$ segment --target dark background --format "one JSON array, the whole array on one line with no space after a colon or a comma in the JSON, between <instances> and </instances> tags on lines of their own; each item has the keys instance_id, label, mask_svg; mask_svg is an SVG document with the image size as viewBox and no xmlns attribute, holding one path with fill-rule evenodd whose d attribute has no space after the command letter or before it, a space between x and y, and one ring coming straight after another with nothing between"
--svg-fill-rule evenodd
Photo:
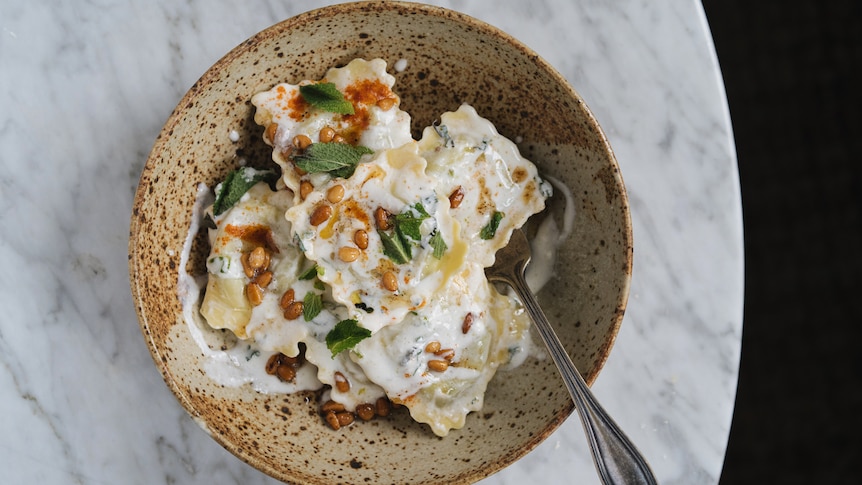
<instances>
[{"instance_id":1,"label":"dark background","mask_svg":"<svg viewBox=\"0 0 862 485\"><path fill-rule=\"evenodd\" d=\"M862 0L778 1L703 0L723 75L734 129L742 191L746 258L744 324L741 367L737 400L721 484L862 484L862 427L859 422L862 411L862 320L857 302L862 288L862 121L862 78L857 72L862 66Z\"/></svg>"}]
</instances>

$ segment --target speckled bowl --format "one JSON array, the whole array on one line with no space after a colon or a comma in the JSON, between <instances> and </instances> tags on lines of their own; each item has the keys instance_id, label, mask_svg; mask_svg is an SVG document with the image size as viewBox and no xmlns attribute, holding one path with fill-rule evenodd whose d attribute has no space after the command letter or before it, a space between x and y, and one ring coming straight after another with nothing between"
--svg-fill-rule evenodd
<instances>
[{"instance_id":1,"label":"speckled bowl","mask_svg":"<svg viewBox=\"0 0 862 485\"><path fill-rule=\"evenodd\" d=\"M178 282L183 245L191 224L197 184L214 185L243 158L253 164L269 164L270 150L261 140L261 130L253 121L252 95L277 83L320 78L330 66L341 65L356 57L387 59L415 134L447 111L469 102L505 135L519 141L520 150L544 173L563 181L573 192L577 211L573 233L558 259L555 279L540 292L539 300L585 379L592 383L607 358L624 315L631 273L632 243L629 210L622 180L607 140L581 98L549 64L512 37L471 17L437 7L391 2L371 2L333 6L302 14L262 31L234 49L205 73L178 104L155 143L140 180L131 219L129 258L131 287L142 332L165 381L193 418L221 445L249 464L282 481L305 483L384 483L447 484L475 482L514 462L551 434L574 409L551 360L530 360L515 371L499 373L491 383L483 412L470 414L465 427L439 439L425 426L412 422L405 411L333 432L319 417L313 395L261 395L248 387L230 388L217 385L203 373L204 358L182 316ZM194 245L187 269L200 274L205 246ZM390 67L400 59L407 59L407 69L397 73ZM563 203L558 196L551 204L551 212L560 212Z\"/></svg>"}]
</instances>

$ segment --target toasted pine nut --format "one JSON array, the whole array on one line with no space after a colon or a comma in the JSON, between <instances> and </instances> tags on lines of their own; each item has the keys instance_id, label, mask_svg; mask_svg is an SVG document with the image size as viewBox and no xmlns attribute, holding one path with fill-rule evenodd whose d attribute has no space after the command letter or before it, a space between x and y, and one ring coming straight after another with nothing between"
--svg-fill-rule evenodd
<instances>
[{"instance_id":1,"label":"toasted pine nut","mask_svg":"<svg viewBox=\"0 0 862 485\"><path fill-rule=\"evenodd\" d=\"M375 415L375 408L372 404L364 403L357 405L355 410L356 414L364 421L368 421L372 419Z\"/></svg>"},{"instance_id":2,"label":"toasted pine nut","mask_svg":"<svg viewBox=\"0 0 862 485\"><path fill-rule=\"evenodd\" d=\"M427 344L424 348L425 352L434 353L438 352L441 348L441 345L439 341L432 341Z\"/></svg>"},{"instance_id":3,"label":"toasted pine nut","mask_svg":"<svg viewBox=\"0 0 862 485\"><path fill-rule=\"evenodd\" d=\"M273 273L267 270L261 273L254 279L254 283L255 283L262 288L267 288L272 281L273 277Z\"/></svg>"},{"instance_id":4,"label":"toasted pine nut","mask_svg":"<svg viewBox=\"0 0 862 485\"><path fill-rule=\"evenodd\" d=\"M339 202L343 199L345 192L344 186L340 184L336 184L328 189L326 197L329 202L334 204Z\"/></svg>"},{"instance_id":5,"label":"toasted pine nut","mask_svg":"<svg viewBox=\"0 0 862 485\"><path fill-rule=\"evenodd\" d=\"M345 139L342 135L338 134L337 134L333 136L332 142L337 143L345 143Z\"/></svg>"},{"instance_id":6,"label":"toasted pine nut","mask_svg":"<svg viewBox=\"0 0 862 485\"><path fill-rule=\"evenodd\" d=\"M312 213L310 217L310 225L317 226L328 220L332 215L332 208L328 205L321 205L316 208Z\"/></svg>"},{"instance_id":7,"label":"toasted pine nut","mask_svg":"<svg viewBox=\"0 0 862 485\"><path fill-rule=\"evenodd\" d=\"M396 99L394 98L386 98L382 99L377 102L377 106L384 111L388 111L390 109L395 105Z\"/></svg>"},{"instance_id":8,"label":"toasted pine nut","mask_svg":"<svg viewBox=\"0 0 862 485\"><path fill-rule=\"evenodd\" d=\"M389 400L385 397L381 397L376 401L375 406L375 411L378 416L384 417L388 416L391 410L391 404Z\"/></svg>"},{"instance_id":9,"label":"toasted pine nut","mask_svg":"<svg viewBox=\"0 0 862 485\"><path fill-rule=\"evenodd\" d=\"M394 292L398 290L398 283L396 275L390 271L386 271L382 277L382 286L386 289L390 291Z\"/></svg>"},{"instance_id":10,"label":"toasted pine nut","mask_svg":"<svg viewBox=\"0 0 862 485\"><path fill-rule=\"evenodd\" d=\"M272 375L276 375L277 369L281 363L281 357L284 355L280 353L276 353L271 355L267 362L265 366L265 370L267 374Z\"/></svg>"},{"instance_id":11,"label":"toasted pine nut","mask_svg":"<svg viewBox=\"0 0 862 485\"><path fill-rule=\"evenodd\" d=\"M450 208L454 209L460 206L463 200L464 196L464 191L460 185L448 196L450 203Z\"/></svg>"},{"instance_id":12,"label":"toasted pine nut","mask_svg":"<svg viewBox=\"0 0 862 485\"><path fill-rule=\"evenodd\" d=\"M336 412L340 412L345 410L344 405L338 402L331 400L329 400L320 407L323 412L329 412L331 411Z\"/></svg>"},{"instance_id":13,"label":"toasted pine nut","mask_svg":"<svg viewBox=\"0 0 862 485\"><path fill-rule=\"evenodd\" d=\"M294 301L289 304L285 310L283 315L285 319L290 320L294 320L298 318L303 314L303 301Z\"/></svg>"},{"instance_id":14,"label":"toasted pine nut","mask_svg":"<svg viewBox=\"0 0 862 485\"><path fill-rule=\"evenodd\" d=\"M334 375L334 380L336 389L341 392L348 392L350 389L350 384L346 377L341 372L337 371Z\"/></svg>"},{"instance_id":15,"label":"toasted pine nut","mask_svg":"<svg viewBox=\"0 0 862 485\"><path fill-rule=\"evenodd\" d=\"M345 411L336 413L336 415L338 422L341 427L350 425L354 422L355 418L353 413Z\"/></svg>"},{"instance_id":16,"label":"toasted pine nut","mask_svg":"<svg viewBox=\"0 0 862 485\"><path fill-rule=\"evenodd\" d=\"M388 230L391 225L390 221L391 213L382 207L378 207L374 212L374 216L377 227L381 230Z\"/></svg>"},{"instance_id":17,"label":"toasted pine nut","mask_svg":"<svg viewBox=\"0 0 862 485\"><path fill-rule=\"evenodd\" d=\"M367 232L362 229L358 229L354 234L353 240L357 247L362 250L367 249L369 240Z\"/></svg>"},{"instance_id":18,"label":"toasted pine nut","mask_svg":"<svg viewBox=\"0 0 862 485\"><path fill-rule=\"evenodd\" d=\"M305 200L310 193L314 190L314 186L308 181L302 181L300 185L299 193L302 200Z\"/></svg>"},{"instance_id":19,"label":"toasted pine nut","mask_svg":"<svg viewBox=\"0 0 862 485\"><path fill-rule=\"evenodd\" d=\"M257 284L252 282L246 286L246 294L249 301L253 306L257 306L262 303L263 295L263 290Z\"/></svg>"},{"instance_id":20,"label":"toasted pine nut","mask_svg":"<svg viewBox=\"0 0 862 485\"><path fill-rule=\"evenodd\" d=\"M248 263L250 267L256 270L262 268L266 261L266 250L261 246L259 246L250 252L248 259Z\"/></svg>"},{"instance_id":21,"label":"toasted pine nut","mask_svg":"<svg viewBox=\"0 0 862 485\"><path fill-rule=\"evenodd\" d=\"M449 348L447 349L442 349L434 353L436 356L441 357L447 361L447 362L451 362L453 360L455 353L454 349Z\"/></svg>"},{"instance_id":22,"label":"toasted pine nut","mask_svg":"<svg viewBox=\"0 0 862 485\"><path fill-rule=\"evenodd\" d=\"M296 375L296 369L290 365L282 364L277 367L276 372L277 377L283 381L287 382L291 382L295 379Z\"/></svg>"},{"instance_id":23,"label":"toasted pine nut","mask_svg":"<svg viewBox=\"0 0 862 485\"><path fill-rule=\"evenodd\" d=\"M338 254L339 258L344 262L351 262L355 261L360 257L361 251L357 248L349 246L344 246L338 249Z\"/></svg>"},{"instance_id":24,"label":"toasted pine nut","mask_svg":"<svg viewBox=\"0 0 862 485\"><path fill-rule=\"evenodd\" d=\"M325 413L325 419L332 429L339 430L341 426L335 411L329 411Z\"/></svg>"},{"instance_id":25,"label":"toasted pine nut","mask_svg":"<svg viewBox=\"0 0 862 485\"><path fill-rule=\"evenodd\" d=\"M449 362L445 360L428 360L428 368L433 371L440 372L447 370L449 366Z\"/></svg>"},{"instance_id":26,"label":"toasted pine nut","mask_svg":"<svg viewBox=\"0 0 862 485\"><path fill-rule=\"evenodd\" d=\"M282 296L279 305L285 311L291 303L295 301L295 290L289 287Z\"/></svg>"},{"instance_id":27,"label":"toasted pine nut","mask_svg":"<svg viewBox=\"0 0 862 485\"><path fill-rule=\"evenodd\" d=\"M319 141L323 143L327 143L333 140L335 133L333 128L327 126L322 129L319 134Z\"/></svg>"},{"instance_id":28,"label":"toasted pine nut","mask_svg":"<svg viewBox=\"0 0 862 485\"><path fill-rule=\"evenodd\" d=\"M255 269L249 265L249 257L250 253L243 253L241 256L241 262L245 275L249 278L253 278L255 275Z\"/></svg>"},{"instance_id":29,"label":"toasted pine nut","mask_svg":"<svg viewBox=\"0 0 862 485\"><path fill-rule=\"evenodd\" d=\"M312 144L311 140L308 136L303 134L299 134L294 137L292 142L298 149L303 150Z\"/></svg>"},{"instance_id":30,"label":"toasted pine nut","mask_svg":"<svg viewBox=\"0 0 862 485\"><path fill-rule=\"evenodd\" d=\"M465 317L462 323L462 332L463 334L467 334L472 326L474 318L473 312L469 312Z\"/></svg>"},{"instance_id":31,"label":"toasted pine nut","mask_svg":"<svg viewBox=\"0 0 862 485\"><path fill-rule=\"evenodd\" d=\"M266 127L264 135L265 141L267 141L270 145L274 145L276 135L278 127L278 123L272 122Z\"/></svg>"}]
</instances>

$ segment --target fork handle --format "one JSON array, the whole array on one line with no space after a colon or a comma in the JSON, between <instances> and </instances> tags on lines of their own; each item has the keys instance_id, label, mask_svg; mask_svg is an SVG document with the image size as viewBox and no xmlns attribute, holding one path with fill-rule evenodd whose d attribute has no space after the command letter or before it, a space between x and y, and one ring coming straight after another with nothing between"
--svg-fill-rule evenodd
<instances>
[{"instance_id":1,"label":"fork handle","mask_svg":"<svg viewBox=\"0 0 862 485\"><path fill-rule=\"evenodd\" d=\"M607 485L640 484L658 484L649 466L637 449L597 401L570 358L527 285L524 275L525 266L514 272L514 281L507 281L520 297L559 370L576 407L589 442L594 462L603 483Z\"/></svg>"}]
</instances>

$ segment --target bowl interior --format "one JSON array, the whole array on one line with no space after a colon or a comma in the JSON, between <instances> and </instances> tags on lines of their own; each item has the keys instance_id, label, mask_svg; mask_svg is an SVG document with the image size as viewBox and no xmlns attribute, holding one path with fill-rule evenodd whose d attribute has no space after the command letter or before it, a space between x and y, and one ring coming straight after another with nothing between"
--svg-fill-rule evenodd
<instances>
[{"instance_id":1,"label":"bowl interior","mask_svg":"<svg viewBox=\"0 0 862 485\"><path fill-rule=\"evenodd\" d=\"M524 46L496 29L466 16L436 7L387 2L336 5L301 15L264 30L226 55L189 90L159 135L142 175L132 214L130 246L130 278L140 324L154 358L168 385L191 415L225 448L259 469L283 481L315 483L464 483L476 481L513 462L544 440L574 409L551 360L530 360L515 371L498 373L488 389L484 411L469 416L466 426L441 439L403 413L334 431L325 426L317 413L317 403L307 395L260 395L247 387L229 388L218 386L203 373L204 359L183 318L177 287L183 245L190 226L197 184L212 186L243 160L259 165L270 163L270 149L261 140L262 131L254 122L250 96L279 83L321 78L327 69L358 57L387 59L405 110L412 115L414 135L445 112L469 102L508 138L521 140L520 149L542 172L567 184L575 198L575 229L558 256L555 278L539 293L540 302L583 376L592 383L608 355L625 310L631 269L631 229L626 196L618 168L604 136L581 99L553 68ZM202 273L203 247L194 245L187 269L192 273ZM561 213L564 203L558 195L551 203L551 213ZM400 59L407 59L407 69L396 73L391 66ZM231 142L231 131L239 133L239 141Z\"/></svg>"}]
</instances>

